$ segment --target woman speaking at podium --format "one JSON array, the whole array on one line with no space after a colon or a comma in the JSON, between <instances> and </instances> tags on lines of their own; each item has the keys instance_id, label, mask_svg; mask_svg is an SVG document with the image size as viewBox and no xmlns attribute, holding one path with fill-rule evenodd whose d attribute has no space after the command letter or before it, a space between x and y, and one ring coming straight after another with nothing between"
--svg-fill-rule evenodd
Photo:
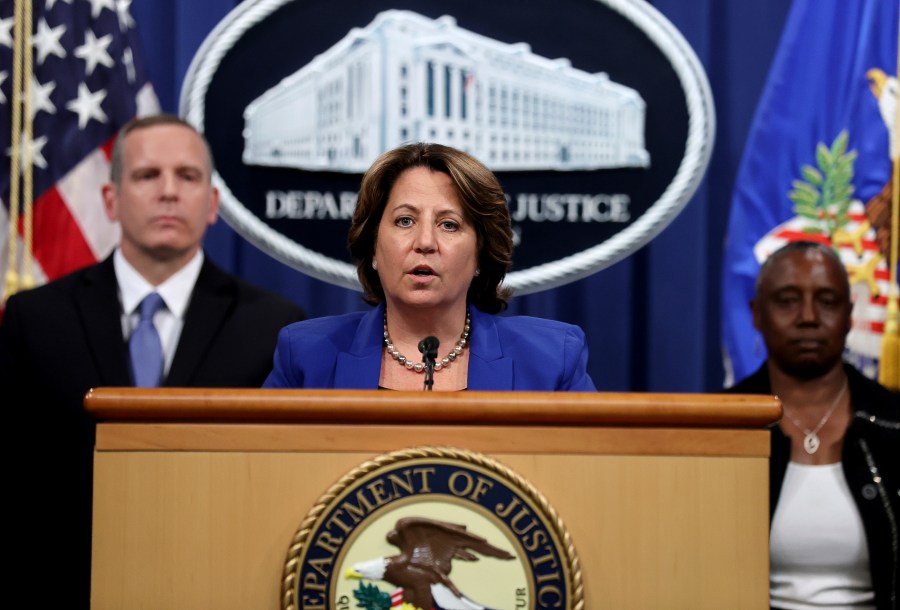
<instances>
[{"instance_id":1,"label":"woman speaking at podium","mask_svg":"<svg viewBox=\"0 0 900 610\"><path fill-rule=\"evenodd\" d=\"M506 307L509 291L500 286L510 266L513 248L509 213L499 180L484 165L466 153L443 145L416 143L390 150L377 159L363 178L347 241L368 303L375 306L372 310L309 320L282 328L275 351L274 368L263 386L271 388L322 388L461 391L465 390L594 391L594 385L586 371L587 353L583 331L574 325L530 317L505 317L496 315Z\"/></svg>"}]
</instances>

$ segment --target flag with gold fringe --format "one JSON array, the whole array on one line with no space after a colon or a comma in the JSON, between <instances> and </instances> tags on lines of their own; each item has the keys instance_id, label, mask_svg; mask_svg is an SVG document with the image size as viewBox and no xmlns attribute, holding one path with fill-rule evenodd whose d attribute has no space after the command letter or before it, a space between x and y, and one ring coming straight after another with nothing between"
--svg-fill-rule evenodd
<instances>
[{"instance_id":1,"label":"flag with gold fringe","mask_svg":"<svg viewBox=\"0 0 900 610\"><path fill-rule=\"evenodd\" d=\"M799 239L815 239L834 246L849 271L853 303L853 327L847 339L845 358L869 376L889 384L898 367L889 352L896 333L889 317L897 298L896 258L897 228L890 225L896 217L897 188L891 184L892 152L896 157L896 131L899 2L842 2L838 0L794 0L769 76L758 106L735 186L725 248L722 289L723 346L728 385L752 373L766 357L761 339L753 328L748 304L754 294L754 283L762 260L787 242Z\"/></svg>"},{"instance_id":2,"label":"flag with gold fringe","mask_svg":"<svg viewBox=\"0 0 900 610\"><path fill-rule=\"evenodd\" d=\"M118 227L106 218L100 193L101 184L108 179L110 150L116 133L133 116L159 112L158 103L145 71L128 2L69 0L0 2L0 142L9 172L0 172L0 308L10 294L51 280L108 256L118 239Z\"/></svg>"}]
</instances>

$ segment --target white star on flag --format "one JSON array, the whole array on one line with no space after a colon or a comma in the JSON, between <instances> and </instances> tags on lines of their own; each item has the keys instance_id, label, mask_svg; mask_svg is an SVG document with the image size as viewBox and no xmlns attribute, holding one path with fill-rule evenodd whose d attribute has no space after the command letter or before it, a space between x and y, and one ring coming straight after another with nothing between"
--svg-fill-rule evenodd
<instances>
[{"instance_id":1,"label":"white star on flag","mask_svg":"<svg viewBox=\"0 0 900 610\"><path fill-rule=\"evenodd\" d=\"M91 5L91 17L95 19L100 15L101 11L105 8L107 8L112 11L115 11L114 0L89 0Z\"/></svg>"},{"instance_id":2,"label":"white star on flag","mask_svg":"<svg viewBox=\"0 0 900 610\"><path fill-rule=\"evenodd\" d=\"M112 40L112 35L108 34L98 39L91 30L87 30L85 34L85 40L84 44L75 48L74 55L86 62L86 74L91 75L99 63L106 67L112 67L114 63L107 50Z\"/></svg>"},{"instance_id":3,"label":"white star on flag","mask_svg":"<svg viewBox=\"0 0 900 610\"><path fill-rule=\"evenodd\" d=\"M20 166L20 172L24 172L24 167L25 163L30 161L33 165L43 169L47 168L47 162L42 153L42 151L48 140L47 136L41 136L30 141L23 132L21 135L20 152L21 157ZM12 152L11 147L6 150L7 156L11 156Z\"/></svg>"},{"instance_id":4,"label":"white star on flag","mask_svg":"<svg viewBox=\"0 0 900 610\"><path fill-rule=\"evenodd\" d=\"M78 114L78 122L79 128L83 130L91 119L106 123L108 119L101 107L101 105L106 96L106 91L102 89L96 92L91 92L86 84L83 82L79 84L77 98L67 103L66 108Z\"/></svg>"},{"instance_id":5,"label":"white star on flag","mask_svg":"<svg viewBox=\"0 0 900 610\"><path fill-rule=\"evenodd\" d=\"M56 87L56 83L52 81L42 84L32 75L30 91L31 101L31 116L32 120L36 116L38 112L43 111L52 114L56 112L56 107L51 100L51 96Z\"/></svg>"},{"instance_id":6,"label":"white star on flag","mask_svg":"<svg viewBox=\"0 0 900 610\"><path fill-rule=\"evenodd\" d=\"M120 28L123 32L130 28L134 27L135 23L130 13L130 7L132 3L132 0L116 0L116 11L118 15Z\"/></svg>"},{"instance_id":7,"label":"white star on flag","mask_svg":"<svg viewBox=\"0 0 900 610\"><path fill-rule=\"evenodd\" d=\"M40 19L38 26L38 30L32 38L32 43L37 51L37 63L42 65L48 56L52 55L62 58L66 58L66 52L60 42L60 38L65 32L65 25L60 25L51 29L45 19Z\"/></svg>"},{"instance_id":8,"label":"white star on flag","mask_svg":"<svg viewBox=\"0 0 900 610\"><path fill-rule=\"evenodd\" d=\"M133 54L130 48L126 48L123 54L122 62L126 69L127 78L130 83L134 83L136 77Z\"/></svg>"},{"instance_id":9,"label":"white star on flag","mask_svg":"<svg viewBox=\"0 0 900 610\"><path fill-rule=\"evenodd\" d=\"M14 24L14 17L12 16L5 19L0 19L0 44L9 48L12 48L12 28Z\"/></svg>"}]
</instances>

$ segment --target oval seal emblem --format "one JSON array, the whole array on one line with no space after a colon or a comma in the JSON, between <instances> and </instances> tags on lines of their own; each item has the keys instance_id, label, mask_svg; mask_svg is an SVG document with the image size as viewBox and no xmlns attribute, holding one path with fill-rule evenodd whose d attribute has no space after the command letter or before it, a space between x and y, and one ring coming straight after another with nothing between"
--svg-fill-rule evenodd
<instances>
[{"instance_id":1,"label":"oval seal emblem","mask_svg":"<svg viewBox=\"0 0 900 610\"><path fill-rule=\"evenodd\" d=\"M182 88L181 114L208 137L218 170L213 180L222 194L222 216L243 236L274 257L314 277L351 288L359 288L355 268L346 249L346 238L362 174L379 154L410 141L440 142L469 152L497 174L507 195L515 243L514 268L505 281L518 295L543 290L587 276L623 258L648 242L677 216L697 188L708 165L714 138L714 110L709 84L698 58L678 30L648 3L637 0L564 0L528 4L506 1L473 4L470 0L332 1L250 0L240 3L211 33L193 60Z\"/></svg>"},{"instance_id":2,"label":"oval seal emblem","mask_svg":"<svg viewBox=\"0 0 900 610\"><path fill-rule=\"evenodd\" d=\"M486 456L465 450L439 447L423 447L384 454L355 468L324 494L297 529L286 560L282 593L283 610L389 610L393 608L428 610L482 609L501 610L583 610L583 594L580 569L574 546L562 522L541 494L520 476Z\"/></svg>"}]
</instances>

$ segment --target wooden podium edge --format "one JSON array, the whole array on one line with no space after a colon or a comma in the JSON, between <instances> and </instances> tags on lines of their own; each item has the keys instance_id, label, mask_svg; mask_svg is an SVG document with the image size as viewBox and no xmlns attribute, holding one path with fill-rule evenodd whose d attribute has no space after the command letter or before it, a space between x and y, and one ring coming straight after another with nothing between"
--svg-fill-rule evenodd
<instances>
[{"instance_id":1,"label":"wooden podium edge","mask_svg":"<svg viewBox=\"0 0 900 610\"><path fill-rule=\"evenodd\" d=\"M465 424L471 425L534 426L538 425L569 426L588 425L759 428L771 426L782 417L781 403L775 396L722 394L516 392L481 392L435 393L356 390L308 390L165 388L108 388L89 389L84 401L87 411L100 422L291 423Z\"/></svg>"}]
</instances>

